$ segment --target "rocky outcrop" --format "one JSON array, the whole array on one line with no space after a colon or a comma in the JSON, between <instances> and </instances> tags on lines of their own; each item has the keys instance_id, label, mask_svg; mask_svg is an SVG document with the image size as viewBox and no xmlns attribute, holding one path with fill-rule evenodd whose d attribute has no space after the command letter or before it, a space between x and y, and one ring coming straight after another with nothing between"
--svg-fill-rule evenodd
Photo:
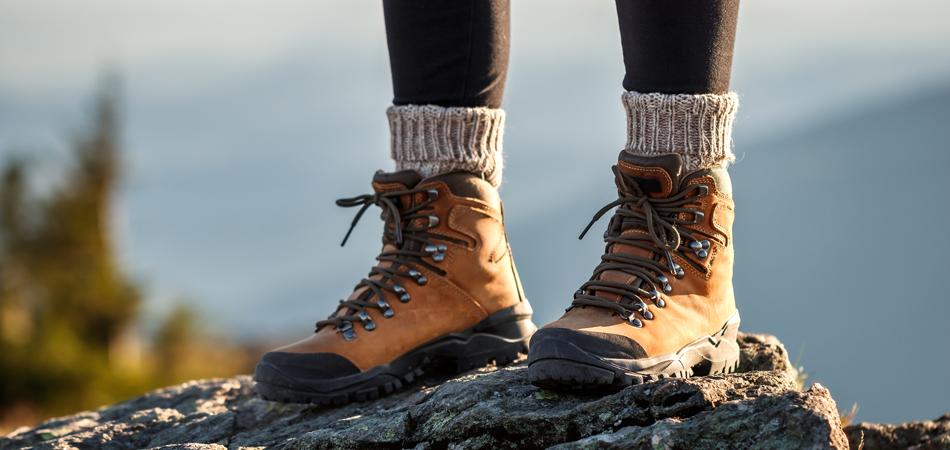
<instances>
[{"instance_id":1,"label":"rocky outcrop","mask_svg":"<svg viewBox=\"0 0 950 450\"><path fill-rule=\"evenodd\" d=\"M743 355L739 371L731 375L661 380L605 395L572 395L538 389L527 382L524 363L501 368L486 368L440 383L431 380L402 393L373 402L328 408L267 402L256 397L250 377L195 381L153 392L123 403L46 422L34 428L18 430L0 440L0 450L33 446L37 448L182 449L263 447L297 449L347 448L621 448L848 448L848 440L840 426L836 404L827 389L817 385L800 392L795 369L789 364L784 347L772 336L745 334L740 339ZM883 429L873 436L897 436L900 431ZM870 448L871 431L864 431L865 448Z\"/></svg>"},{"instance_id":2,"label":"rocky outcrop","mask_svg":"<svg viewBox=\"0 0 950 450\"><path fill-rule=\"evenodd\" d=\"M845 427L845 431L854 449L861 448L868 450L910 449L919 450L950 449L950 414L946 414L933 421L910 422L896 425L865 423L860 423Z\"/></svg>"}]
</instances>

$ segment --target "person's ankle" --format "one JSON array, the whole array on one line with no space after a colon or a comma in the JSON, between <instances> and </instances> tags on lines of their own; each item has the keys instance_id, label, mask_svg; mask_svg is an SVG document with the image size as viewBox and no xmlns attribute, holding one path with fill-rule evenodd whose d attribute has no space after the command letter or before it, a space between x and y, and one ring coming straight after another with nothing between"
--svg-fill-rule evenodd
<instances>
[{"instance_id":1,"label":"person's ankle","mask_svg":"<svg viewBox=\"0 0 950 450\"><path fill-rule=\"evenodd\" d=\"M483 107L446 107L435 105L406 105L389 107L387 112L391 133L391 155L396 164L397 170L414 169L425 177L457 171L467 171L484 179L497 188L501 183L503 166L502 144L505 114L503 110Z\"/></svg>"},{"instance_id":2,"label":"person's ankle","mask_svg":"<svg viewBox=\"0 0 950 450\"><path fill-rule=\"evenodd\" d=\"M627 140L624 150L638 156L657 156L667 154L677 154L684 160L684 171L689 172L705 168L725 167L735 160L731 147L731 133L738 105L738 97L735 93L719 94L673 94L626 92L621 96L627 118Z\"/></svg>"}]
</instances>

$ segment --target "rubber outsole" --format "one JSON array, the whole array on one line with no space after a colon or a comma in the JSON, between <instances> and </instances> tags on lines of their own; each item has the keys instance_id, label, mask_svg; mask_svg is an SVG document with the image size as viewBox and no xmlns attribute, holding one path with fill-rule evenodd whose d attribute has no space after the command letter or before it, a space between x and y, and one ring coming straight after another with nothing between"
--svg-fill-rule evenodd
<instances>
[{"instance_id":1,"label":"rubber outsole","mask_svg":"<svg viewBox=\"0 0 950 450\"><path fill-rule=\"evenodd\" d=\"M536 386L554 390L586 391L595 390L613 390L632 385L668 378L685 378L693 376L731 373L738 369L740 352L736 341L738 333L739 317L737 313L714 334L702 337L687 345L675 353L640 359L627 359L605 358L589 352L568 341L547 340L532 349L528 371L529 381Z\"/></svg>"},{"instance_id":2,"label":"rubber outsole","mask_svg":"<svg viewBox=\"0 0 950 450\"><path fill-rule=\"evenodd\" d=\"M424 375L442 378L448 377L486 366L493 363L500 366L506 365L518 359L520 354L527 354L530 337L536 329L530 318L530 313L521 313L517 306L494 314L477 325L463 332L445 335L406 353L388 364L375 367L361 373L328 380L293 380L289 377L265 376L269 373L280 373L280 369L263 361L258 364L255 378L257 392L263 399L289 403L305 403L321 405L344 405L352 402L373 400L399 391L419 380Z\"/></svg>"}]
</instances>

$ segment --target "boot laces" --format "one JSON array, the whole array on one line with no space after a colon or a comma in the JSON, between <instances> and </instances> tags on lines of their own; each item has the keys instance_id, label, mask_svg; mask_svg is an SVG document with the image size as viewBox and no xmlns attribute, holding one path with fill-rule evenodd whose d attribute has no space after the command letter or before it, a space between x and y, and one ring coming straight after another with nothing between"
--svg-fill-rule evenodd
<instances>
[{"instance_id":1,"label":"boot laces","mask_svg":"<svg viewBox=\"0 0 950 450\"><path fill-rule=\"evenodd\" d=\"M381 217L384 221L383 250L375 259L380 263L372 267L368 275L355 286L354 291L365 287L366 291L352 299L340 301L336 312L327 319L316 322L316 331L325 326L334 326L346 340L355 339L356 335L353 323L361 323L365 331L372 331L377 327L367 310L378 309L384 318L392 318L395 313L385 297L385 292L390 292L403 303L411 301L411 297L401 283L403 279L410 280L420 285L427 285L428 279L419 269L424 268L440 276L444 276L446 272L429 261L436 263L443 261L447 246L433 242L439 240L457 243L462 241L429 231L440 223L438 216L431 214L432 204L439 196L439 191L435 189L415 188L356 196L337 200L336 204L341 207L360 207L340 245L344 246L366 209L374 205L382 209ZM412 199L410 206L404 208L401 201L406 195ZM416 194L426 193L424 200L416 201ZM392 244L393 249L387 249L386 243Z\"/></svg>"},{"instance_id":2,"label":"boot laces","mask_svg":"<svg viewBox=\"0 0 950 450\"><path fill-rule=\"evenodd\" d=\"M582 306L603 308L613 311L635 327L643 327L640 317L651 321L654 316L645 302L650 300L659 308L665 307L665 302L659 291L669 294L673 291L668 274L678 278L685 276L685 271L673 258L674 252L690 262L686 254L691 253L701 260L708 256L710 247L709 235L687 228L702 221L704 212L689 206L698 198L708 194L708 187L704 185L691 185L666 198L653 198L646 194L636 181L613 166L618 186L618 198L597 211L579 236L581 240L593 225L611 209L617 208L604 234L606 249L592 275L575 293L571 308ZM624 283L599 279L602 274L609 271L623 273L634 277L630 283ZM612 246L619 244L644 249L650 252L650 257L612 251ZM620 299L614 300L598 295L602 293L613 293ZM705 275L707 268L701 264L690 264ZM623 232L632 229L642 230L647 233L632 233L622 236ZM682 213L687 213L685 218L681 218Z\"/></svg>"}]
</instances>

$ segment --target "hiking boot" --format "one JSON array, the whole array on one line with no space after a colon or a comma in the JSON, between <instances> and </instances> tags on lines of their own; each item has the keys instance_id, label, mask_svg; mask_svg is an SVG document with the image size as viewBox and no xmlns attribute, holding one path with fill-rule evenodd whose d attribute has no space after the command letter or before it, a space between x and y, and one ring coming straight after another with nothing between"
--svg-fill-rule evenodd
<instances>
[{"instance_id":1,"label":"hiking boot","mask_svg":"<svg viewBox=\"0 0 950 450\"><path fill-rule=\"evenodd\" d=\"M328 319L317 322L313 336L265 354L256 367L257 390L264 399L298 403L341 404L356 400L373 399L397 390L431 369L458 373L494 362L505 365L527 351L528 340L536 328L531 319L532 310L523 293L503 225L501 205L496 189L480 178L461 171L423 179L414 170L391 173L377 172L372 181L374 193L336 201L342 207L360 207L350 228L350 232L370 205L380 206L385 223L382 252L377 257L378 263Z\"/></svg>"},{"instance_id":2,"label":"hiking boot","mask_svg":"<svg viewBox=\"0 0 950 450\"><path fill-rule=\"evenodd\" d=\"M606 250L590 279L575 293L573 302L562 317L539 330L532 339L529 355L529 380L539 387L581 389L616 388L666 377L679 377L732 372L738 364L739 350L736 341L739 319L732 286L733 262L732 231L734 212L730 179L724 168L711 168L684 174L680 156L639 157L622 152L617 165L613 167L619 198L598 211L580 237L600 218L616 206L605 233Z\"/></svg>"}]
</instances>

